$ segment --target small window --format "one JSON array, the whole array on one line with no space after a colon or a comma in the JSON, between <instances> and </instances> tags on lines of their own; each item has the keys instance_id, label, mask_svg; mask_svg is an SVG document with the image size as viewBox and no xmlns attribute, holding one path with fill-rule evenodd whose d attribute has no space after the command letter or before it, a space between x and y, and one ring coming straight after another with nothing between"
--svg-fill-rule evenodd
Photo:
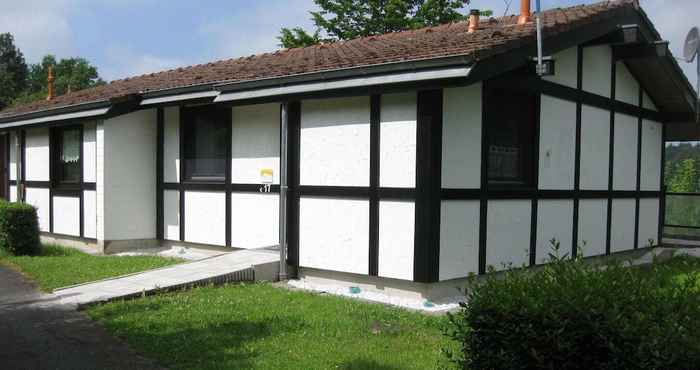
<instances>
[{"instance_id":1,"label":"small window","mask_svg":"<svg viewBox=\"0 0 700 370\"><path fill-rule=\"evenodd\" d=\"M53 179L56 184L76 184L80 183L82 176L81 148L82 142L82 130L80 126L71 126L69 127L60 127L55 129L54 133L55 143L53 157L54 155L54 170Z\"/></svg>"},{"instance_id":2,"label":"small window","mask_svg":"<svg viewBox=\"0 0 700 370\"><path fill-rule=\"evenodd\" d=\"M490 91L487 97L487 119L488 181L490 185L517 186L531 186L534 182L534 169L535 163L534 152L537 114L536 110L537 100L536 95L497 89Z\"/></svg>"},{"instance_id":3,"label":"small window","mask_svg":"<svg viewBox=\"0 0 700 370\"><path fill-rule=\"evenodd\" d=\"M183 130L182 130L184 150L184 181L221 182L225 181L226 167L226 158L227 148L231 140L228 134L228 128L230 124L230 116L226 110L210 106L187 108L183 109Z\"/></svg>"}]
</instances>

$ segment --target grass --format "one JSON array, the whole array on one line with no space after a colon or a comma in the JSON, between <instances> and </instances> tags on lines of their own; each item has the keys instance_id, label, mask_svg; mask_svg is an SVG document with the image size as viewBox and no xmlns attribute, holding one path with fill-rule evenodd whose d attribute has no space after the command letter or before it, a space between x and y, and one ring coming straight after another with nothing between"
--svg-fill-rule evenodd
<instances>
[{"instance_id":1,"label":"grass","mask_svg":"<svg viewBox=\"0 0 700 370\"><path fill-rule=\"evenodd\" d=\"M87 312L94 319L100 322L113 334L126 340L132 347L142 351L167 367L178 369L383 369L433 369L444 362L440 349L450 344L440 331L447 319L348 299L277 288L267 284L240 284L221 287L205 287L183 292L166 294L92 307Z\"/></svg>"},{"instance_id":2,"label":"grass","mask_svg":"<svg viewBox=\"0 0 700 370\"><path fill-rule=\"evenodd\" d=\"M178 259L161 257L157 256L98 256L90 255L74 249L53 245L44 245L39 255L35 256L11 256L0 249L0 263L10 266L20 271L38 283L41 289L45 291L50 291L57 288L141 271L170 265L182 262Z\"/></svg>"}]
</instances>

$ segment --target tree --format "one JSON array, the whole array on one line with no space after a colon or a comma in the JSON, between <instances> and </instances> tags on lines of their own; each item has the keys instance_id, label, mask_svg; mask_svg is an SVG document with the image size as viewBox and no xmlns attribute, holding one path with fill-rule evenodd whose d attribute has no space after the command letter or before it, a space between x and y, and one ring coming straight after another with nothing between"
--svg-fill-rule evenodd
<instances>
[{"instance_id":1,"label":"tree","mask_svg":"<svg viewBox=\"0 0 700 370\"><path fill-rule=\"evenodd\" d=\"M2 33L0 36L0 109L2 109L16 98L24 88L27 75L27 66L22 53L14 44L14 39L12 35L8 33Z\"/></svg>"},{"instance_id":2,"label":"tree","mask_svg":"<svg viewBox=\"0 0 700 370\"><path fill-rule=\"evenodd\" d=\"M288 48L313 45L321 41L330 42L417 28L461 20L466 16L459 12L465 5L469 4L470 0L313 0L322 10L309 12L317 30L312 35L299 27L290 29L282 27L279 38L280 46ZM321 32L328 37L322 40L319 36Z\"/></svg>"},{"instance_id":3,"label":"tree","mask_svg":"<svg viewBox=\"0 0 700 370\"><path fill-rule=\"evenodd\" d=\"M54 90L56 95L61 95L67 93L101 85L105 83L99 76L96 67L92 66L85 58L75 58L62 59L57 62L54 55L46 55L41 62L30 66L27 81L27 87L23 94L14 102L17 104L43 99L47 93L47 79L49 66L53 66L55 79L54 84Z\"/></svg>"}]
</instances>

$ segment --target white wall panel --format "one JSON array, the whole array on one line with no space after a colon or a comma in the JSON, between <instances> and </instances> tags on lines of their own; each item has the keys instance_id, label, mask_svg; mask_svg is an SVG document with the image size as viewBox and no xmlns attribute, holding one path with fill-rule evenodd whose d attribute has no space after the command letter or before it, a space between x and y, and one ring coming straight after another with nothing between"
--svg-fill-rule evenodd
<instances>
[{"instance_id":1,"label":"white wall panel","mask_svg":"<svg viewBox=\"0 0 700 370\"><path fill-rule=\"evenodd\" d=\"M480 206L479 201L441 201L440 235L440 255L439 280L446 280L465 277L472 273L478 273L479 228Z\"/></svg>"},{"instance_id":2,"label":"white wall panel","mask_svg":"<svg viewBox=\"0 0 700 370\"><path fill-rule=\"evenodd\" d=\"M615 100L622 101L637 106L639 105L639 86L636 80L629 71L623 62L617 62L616 69L616 81Z\"/></svg>"},{"instance_id":3,"label":"white wall panel","mask_svg":"<svg viewBox=\"0 0 700 370\"><path fill-rule=\"evenodd\" d=\"M53 232L55 233L76 236L80 236L80 202L78 197L67 197L53 196Z\"/></svg>"},{"instance_id":4,"label":"white wall panel","mask_svg":"<svg viewBox=\"0 0 700 370\"><path fill-rule=\"evenodd\" d=\"M408 280L413 280L414 254L414 242L415 208L414 202L398 201L379 201L378 275L384 277Z\"/></svg>"},{"instance_id":5,"label":"white wall panel","mask_svg":"<svg viewBox=\"0 0 700 370\"><path fill-rule=\"evenodd\" d=\"M370 124L369 97L361 97L309 100L302 102L300 149L300 184L305 185L348 186L369 186L369 166Z\"/></svg>"},{"instance_id":6,"label":"white wall panel","mask_svg":"<svg viewBox=\"0 0 700 370\"><path fill-rule=\"evenodd\" d=\"M582 77L582 86L583 90L607 97L611 96L611 76L612 72L611 68L612 56L612 52L610 46L606 45L594 46L584 48Z\"/></svg>"},{"instance_id":7,"label":"white wall panel","mask_svg":"<svg viewBox=\"0 0 700 370\"><path fill-rule=\"evenodd\" d=\"M231 246L237 248L258 248L279 245L279 196L274 193L231 193Z\"/></svg>"},{"instance_id":8,"label":"white wall panel","mask_svg":"<svg viewBox=\"0 0 700 370\"><path fill-rule=\"evenodd\" d=\"M416 113L416 103L417 97L415 92L399 94L387 94L381 96L380 125L380 147L379 151L380 157L380 187L415 187L416 165Z\"/></svg>"},{"instance_id":9,"label":"white wall panel","mask_svg":"<svg viewBox=\"0 0 700 370\"><path fill-rule=\"evenodd\" d=\"M658 191L660 184L661 162L662 128L661 124L656 122L644 120L642 131L642 149L640 183L641 190L648 191L646 190Z\"/></svg>"},{"instance_id":10,"label":"white wall panel","mask_svg":"<svg viewBox=\"0 0 700 370\"><path fill-rule=\"evenodd\" d=\"M605 254L606 246L607 218L607 199L582 199L579 203L579 213L578 248L582 249L583 255L585 257Z\"/></svg>"},{"instance_id":11,"label":"white wall panel","mask_svg":"<svg viewBox=\"0 0 700 370\"><path fill-rule=\"evenodd\" d=\"M9 199L11 202L16 202L17 200L17 187L15 186L10 186L10 190Z\"/></svg>"},{"instance_id":12,"label":"white wall panel","mask_svg":"<svg viewBox=\"0 0 700 370\"><path fill-rule=\"evenodd\" d=\"M551 97L542 94L541 101L540 128L539 189L574 189L574 169L576 137L576 104L574 103Z\"/></svg>"},{"instance_id":13,"label":"white wall panel","mask_svg":"<svg viewBox=\"0 0 700 370\"><path fill-rule=\"evenodd\" d=\"M519 267L529 262L529 255L531 220L531 200L493 200L488 202L488 211L486 265L495 267L498 271L504 269L504 265L512 264L512 267Z\"/></svg>"},{"instance_id":14,"label":"white wall panel","mask_svg":"<svg viewBox=\"0 0 700 370\"><path fill-rule=\"evenodd\" d=\"M189 242L216 245L226 245L225 233L226 225L225 207L226 209L225 194L222 192L185 191L185 241Z\"/></svg>"},{"instance_id":15,"label":"white wall panel","mask_svg":"<svg viewBox=\"0 0 700 370\"><path fill-rule=\"evenodd\" d=\"M555 71L555 75L551 76L544 76L543 79L574 88L577 88L577 56L578 52L577 47L571 47L573 48L566 49L553 55L556 64Z\"/></svg>"},{"instance_id":16,"label":"white wall panel","mask_svg":"<svg viewBox=\"0 0 700 370\"><path fill-rule=\"evenodd\" d=\"M465 87L443 89L443 127L442 150L442 188L480 188L481 159L482 97L482 84L478 83Z\"/></svg>"},{"instance_id":17,"label":"white wall panel","mask_svg":"<svg viewBox=\"0 0 700 370\"><path fill-rule=\"evenodd\" d=\"M300 266L361 274L368 274L369 212L369 202L365 200L302 197L300 201L300 221L299 250Z\"/></svg>"},{"instance_id":18,"label":"white wall panel","mask_svg":"<svg viewBox=\"0 0 700 370\"><path fill-rule=\"evenodd\" d=\"M49 181L49 129L46 127L26 129L25 148L25 153L26 157L25 166L25 172L26 180L31 181Z\"/></svg>"},{"instance_id":19,"label":"white wall panel","mask_svg":"<svg viewBox=\"0 0 700 370\"><path fill-rule=\"evenodd\" d=\"M48 232L50 229L49 198L49 189L35 188L26 188L26 203L27 203L37 208L37 213L39 224L40 231Z\"/></svg>"},{"instance_id":20,"label":"white wall panel","mask_svg":"<svg viewBox=\"0 0 700 370\"><path fill-rule=\"evenodd\" d=\"M165 190L163 198L164 203L163 210L163 226L164 230L163 231L164 239L169 240L180 240L180 224L179 201L179 191L175 190Z\"/></svg>"},{"instance_id":21,"label":"white wall panel","mask_svg":"<svg viewBox=\"0 0 700 370\"><path fill-rule=\"evenodd\" d=\"M643 107L654 111L658 111L657 107L655 105L649 96L645 91L643 94Z\"/></svg>"},{"instance_id":22,"label":"white wall panel","mask_svg":"<svg viewBox=\"0 0 700 370\"><path fill-rule=\"evenodd\" d=\"M611 252L618 252L633 249L634 247L635 219L635 209L636 207L634 199L614 199L612 203L611 241Z\"/></svg>"},{"instance_id":23,"label":"white wall panel","mask_svg":"<svg viewBox=\"0 0 700 370\"><path fill-rule=\"evenodd\" d=\"M179 182L179 163L180 159L179 146L179 107L168 107L164 109L164 146L163 154L164 158L163 162L164 168L164 182Z\"/></svg>"},{"instance_id":24,"label":"white wall panel","mask_svg":"<svg viewBox=\"0 0 700 370\"><path fill-rule=\"evenodd\" d=\"M14 133L10 133L10 161L10 170L9 168L10 176L10 180L17 180L17 156L18 144L17 135Z\"/></svg>"},{"instance_id":25,"label":"white wall panel","mask_svg":"<svg viewBox=\"0 0 700 370\"><path fill-rule=\"evenodd\" d=\"M637 148L638 140L638 118L622 114L616 113L615 118L614 150L613 151L613 190L636 190L637 166L637 160L638 152Z\"/></svg>"},{"instance_id":26,"label":"white wall panel","mask_svg":"<svg viewBox=\"0 0 700 370\"><path fill-rule=\"evenodd\" d=\"M83 165L83 182L95 182L96 180L96 122L88 122L83 125L83 159L82 157Z\"/></svg>"},{"instance_id":27,"label":"white wall panel","mask_svg":"<svg viewBox=\"0 0 700 370\"><path fill-rule=\"evenodd\" d=\"M550 241L554 238L560 245L560 256L566 254L571 255L571 246L573 234L573 200L538 200L537 228L536 257L536 264L542 264L549 260L549 254L554 252L552 243Z\"/></svg>"},{"instance_id":28,"label":"white wall panel","mask_svg":"<svg viewBox=\"0 0 700 370\"><path fill-rule=\"evenodd\" d=\"M104 133L105 129L104 121L98 121L96 127L96 211L97 223L96 232L98 241L104 240L105 232L105 187L104 183L105 177L104 172L105 163L104 159L105 145Z\"/></svg>"},{"instance_id":29,"label":"white wall panel","mask_svg":"<svg viewBox=\"0 0 700 370\"><path fill-rule=\"evenodd\" d=\"M638 248L647 247L650 245L650 240L653 240L652 245L657 245L658 241L659 209L659 198L653 198L649 199L640 199L639 210L639 229Z\"/></svg>"},{"instance_id":30,"label":"white wall panel","mask_svg":"<svg viewBox=\"0 0 700 370\"><path fill-rule=\"evenodd\" d=\"M608 190L609 151L610 129L610 112L585 105L583 105L581 115L581 142L580 187L584 190Z\"/></svg>"},{"instance_id":31,"label":"white wall panel","mask_svg":"<svg viewBox=\"0 0 700 370\"><path fill-rule=\"evenodd\" d=\"M235 107L232 110L232 183L261 183L260 173L261 169L273 169L273 182L279 184L280 115L280 104L261 104Z\"/></svg>"},{"instance_id":32,"label":"white wall panel","mask_svg":"<svg viewBox=\"0 0 700 370\"><path fill-rule=\"evenodd\" d=\"M84 220L83 218L84 226L84 237L89 238L96 238L97 217L96 214L96 191L83 191L83 198Z\"/></svg>"},{"instance_id":33,"label":"white wall panel","mask_svg":"<svg viewBox=\"0 0 700 370\"><path fill-rule=\"evenodd\" d=\"M104 239L110 240L151 239L156 237L156 209L155 205L156 169L156 109L138 111L106 120L103 125L104 150L103 157L103 169L104 187L103 191L104 203ZM100 134L98 129L98 145Z\"/></svg>"}]
</instances>

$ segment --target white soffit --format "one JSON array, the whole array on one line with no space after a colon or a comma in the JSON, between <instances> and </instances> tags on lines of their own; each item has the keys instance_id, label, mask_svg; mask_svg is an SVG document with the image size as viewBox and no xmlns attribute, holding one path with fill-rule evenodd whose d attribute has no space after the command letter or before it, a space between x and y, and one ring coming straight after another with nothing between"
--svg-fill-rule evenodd
<instances>
[{"instance_id":1,"label":"white soffit","mask_svg":"<svg viewBox=\"0 0 700 370\"><path fill-rule=\"evenodd\" d=\"M20 126L56 121L66 120L99 116L105 114L109 111L110 107L89 110L48 116L31 119L22 120L5 123L0 124L0 128L16 127Z\"/></svg>"},{"instance_id":2,"label":"white soffit","mask_svg":"<svg viewBox=\"0 0 700 370\"><path fill-rule=\"evenodd\" d=\"M217 91L205 91L203 92L199 92L184 94L166 96L151 98L143 99L140 104L141 106L145 106L164 103L196 99L212 97L218 96L219 92Z\"/></svg>"},{"instance_id":3,"label":"white soffit","mask_svg":"<svg viewBox=\"0 0 700 370\"><path fill-rule=\"evenodd\" d=\"M334 81L324 82L316 82L301 84L291 86L264 88L255 90L231 92L227 93L223 92L214 99L214 102L223 102L290 94L303 93L346 88L369 86L387 84L420 81L453 78L463 78L468 76L471 70L469 67L458 67L454 68L416 72L412 72L366 77L352 78Z\"/></svg>"}]
</instances>

